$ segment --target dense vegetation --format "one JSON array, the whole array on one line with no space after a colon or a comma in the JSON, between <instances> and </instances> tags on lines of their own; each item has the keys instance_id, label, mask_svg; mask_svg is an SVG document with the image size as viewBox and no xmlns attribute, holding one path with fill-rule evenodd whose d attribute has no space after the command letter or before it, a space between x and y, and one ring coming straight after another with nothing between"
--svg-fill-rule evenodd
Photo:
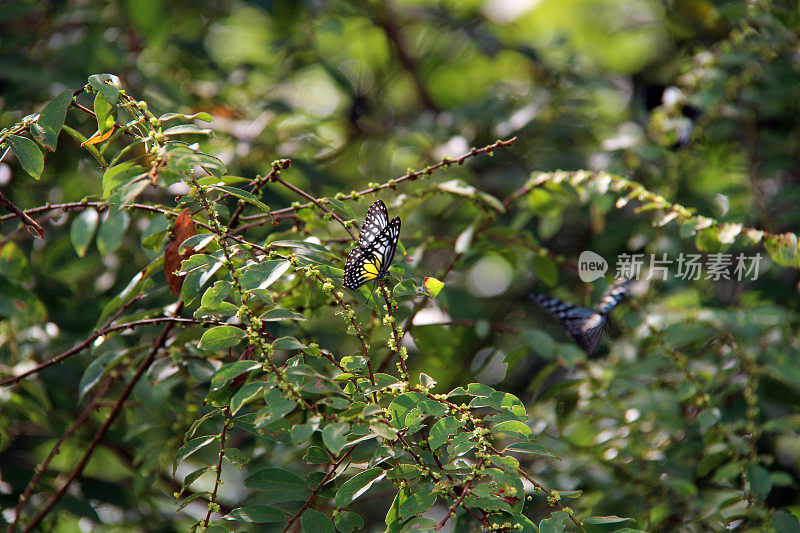
<instances>
[{"instance_id":1,"label":"dense vegetation","mask_svg":"<svg viewBox=\"0 0 800 533\"><path fill-rule=\"evenodd\" d=\"M800 157L800 12L794 2L702 0L569 2L453 1L65 2L5 1L0 9L0 525L10 531L564 531L800 531L800 340L798 332ZM598 303L621 263L641 256L629 298L616 309L599 351L589 357L527 296L532 290L590 307ZM397 252L387 278L350 291L342 286L343 267L369 207L378 198L403 222ZM579 256L589 249L609 262L608 273L586 283L579 275ZM703 268L690 272L687 257Z\"/></svg>"}]
</instances>

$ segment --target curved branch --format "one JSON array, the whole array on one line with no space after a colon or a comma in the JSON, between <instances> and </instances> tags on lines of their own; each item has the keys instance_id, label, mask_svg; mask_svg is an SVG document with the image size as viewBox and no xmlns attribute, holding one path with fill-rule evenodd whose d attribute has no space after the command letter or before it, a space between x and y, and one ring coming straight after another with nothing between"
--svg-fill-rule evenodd
<instances>
[{"instance_id":1,"label":"curved branch","mask_svg":"<svg viewBox=\"0 0 800 533\"><path fill-rule=\"evenodd\" d=\"M170 332L175 324L169 322L156 340L149 354L142 362L134 375L116 401L112 410L104 423L94 436L83 456L60 489L53 494L42 509L25 529L25 533L33 531L61 498L75 479L80 476L93 453L109 428L121 411L124 403L135 386L153 362L158 351L163 347ZM178 314L184 305L181 301L174 314Z\"/></svg>"}]
</instances>

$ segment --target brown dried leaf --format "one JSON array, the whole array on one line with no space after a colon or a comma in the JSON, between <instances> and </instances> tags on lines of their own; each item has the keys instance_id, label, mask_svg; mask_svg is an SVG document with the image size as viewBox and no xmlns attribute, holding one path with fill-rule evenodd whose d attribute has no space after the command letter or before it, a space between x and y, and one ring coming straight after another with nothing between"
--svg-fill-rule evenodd
<instances>
[{"instance_id":1,"label":"brown dried leaf","mask_svg":"<svg viewBox=\"0 0 800 533\"><path fill-rule=\"evenodd\" d=\"M164 269L167 281L174 296L178 296L181 292L184 276L175 274L176 271L180 270L181 262L191 256L193 252L192 250L187 250L182 254L178 253L180 245L188 238L196 234L195 226L193 220L185 208L178 216L174 224L172 231L173 237L166 246L165 253Z\"/></svg>"}]
</instances>

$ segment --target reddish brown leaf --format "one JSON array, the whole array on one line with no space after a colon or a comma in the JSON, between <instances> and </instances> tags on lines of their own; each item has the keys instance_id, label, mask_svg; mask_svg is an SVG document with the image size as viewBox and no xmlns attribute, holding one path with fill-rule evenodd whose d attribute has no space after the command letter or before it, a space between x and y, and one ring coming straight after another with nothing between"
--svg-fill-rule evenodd
<instances>
[{"instance_id":1,"label":"reddish brown leaf","mask_svg":"<svg viewBox=\"0 0 800 533\"><path fill-rule=\"evenodd\" d=\"M243 352L238 360L252 360L254 357L255 349L252 344L248 344L247 348ZM231 381L231 387L235 389L242 385L250 373L250 370L238 376Z\"/></svg>"},{"instance_id":2,"label":"reddish brown leaf","mask_svg":"<svg viewBox=\"0 0 800 533\"><path fill-rule=\"evenodd\" d=\"M181 268L181 262L194 253L190 250L186 250L183 254L178 254L181 243L188 238L196 234L194 222L185 208L179 215L176 220L172 230L172 238L166 246L165 253L164 269L167 281L174 296L178 296L181 292L184 276L174 274Z\"/></svg>"}]
</instances>

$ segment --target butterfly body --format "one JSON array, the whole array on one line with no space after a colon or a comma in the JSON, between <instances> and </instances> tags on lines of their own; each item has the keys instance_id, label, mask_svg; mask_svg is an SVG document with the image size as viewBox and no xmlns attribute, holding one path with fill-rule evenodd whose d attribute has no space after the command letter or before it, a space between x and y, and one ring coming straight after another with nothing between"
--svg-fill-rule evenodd
<instances>
[{"instance_id":1,"label":"butterfly body","mask_svg":"<svg viewBox=\"0 0 800 533\"><path fill-rule=\"evenodd\" d=\"M530 298L540 305L543 309L555 317L566 331L589 356L593 355L597 349L604 330L608 323L611 311L628 295L629 279L620 279L609 287L595 310L560 300L557 298L535 293L530 294Z\"/></svg>"},{"instance_id":2,"label":"butterfly body","mask_svg":"<svg viewBox=\"0 0 800 533\"><path fill-rule=\"evenodd\" d=\"M386 205L379 199L369 209L358 239L358 246L351 251L345 263L343 281L346 288L356 289L367 282L380 279L386 276L394 256L399 237L401 222L399 216L389 220Z\"/></svg>"}]
</instances>

